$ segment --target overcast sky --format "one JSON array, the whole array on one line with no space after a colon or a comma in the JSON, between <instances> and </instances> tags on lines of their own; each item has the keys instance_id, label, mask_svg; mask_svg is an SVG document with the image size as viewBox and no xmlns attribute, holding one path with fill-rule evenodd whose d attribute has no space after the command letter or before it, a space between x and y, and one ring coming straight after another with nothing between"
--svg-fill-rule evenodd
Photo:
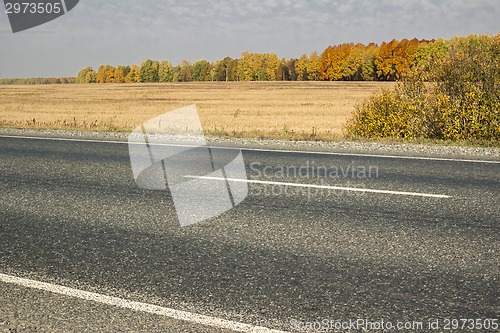
<instances>
[{"instance_id":1,"label":"overcast sky","mask_svg":"<svg viewBox=\"0 0 500 333\"><path fill-rule=\"evenodd\" d=\"M79 4L64 16L35 28L15 34L11 32L5 9L0 6L0 77L44 77L75 76L79 69L90 65L96 68L101 64L138 64L146 58L162 60L167 59L177 64L184 59L191 61L202 59L212 61L228 56L238 58L242 51L259 52L275 52L281 57L291 58L315 51L322 52L327 46L347 42L378 43L396 38L450 38L458 35L500 33L500 0L323 0L236 0L232 1L216 0L193 1L189 0L145 0L141 1L123 0L80 0Z\"/></svg>"}]
</instances>

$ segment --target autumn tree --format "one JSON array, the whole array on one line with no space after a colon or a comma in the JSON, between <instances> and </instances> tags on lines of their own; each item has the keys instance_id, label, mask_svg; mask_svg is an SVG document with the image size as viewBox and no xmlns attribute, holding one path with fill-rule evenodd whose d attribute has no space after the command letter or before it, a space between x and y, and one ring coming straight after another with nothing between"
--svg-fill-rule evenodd
<instances>
[{"instance_id":1,"label":"autumn tree","mask_svg":"<svg viewBox=\"0 0 500 333\"><path fill-rule=\"evenodd\" d=\"M159 82L173 82L174 74L173 67L172 65L169 61L165 60L160 62L158 72Z\"/></svg>"},{"instance_id":2,"label":"autumn tree","mask_svg":"<svg viewBox=\"0 0 500 333\"><path fill-rule=\"evenodd\" d=\"M117 65L119 66L115 69L114 78L114 82L117 83L124 83L126 77L130 71L130 66L129 66Z\"/></svg>"},{"instance_id":3,"label":"autumn tree","mask_svg":"<svg viewBox=\"0 0 500 333\"><path fill-rule=\"evenodd\" d=\"M79 71L76 80L77 83L95 83L97 78L97 74L93 69L93 68L89 66Z\"/></svg>"},{"instance_id":4,"label":"autumn tree","mask_svg":"<svg viewBox=\"0 0 500 333\"><path fill-rule=\"evenodd\" d=\"M209 81L212 79L211 74L211 66L212 66L208 61L204 60L200 60L196 62L195 62L193 66L193 80L196 81Z\"/></svg>"},{"instance_id":5,"label":"autumn tree","mask_svg":"<svg viewBox=\"0 0 500 333\"><path fill-rule=\"evenodd\" d=\"M105 67L104 65L100 65L96 74L96 82L99 83L105 83Z\"/></svg>"},{"instance_id":6,"label":"autumn tree","mask_svg":"<svg viewBox=\"0 0 500 333\"><path fill-rule=\"evenodd\" d=\"M364 50L362 63L361 74L362 80L368 81L372 81L376 79L376 75L375 64L374 62L378 51L378 45L374 43L370 43L370 44L366 46L365 50Z\"/></svg>"},{"instance_id":7,"label":"autumn tree","mask_svg":"<svg viewBox=\"0 0 500 333\"><path fill-rule=\"evenodd\" d=\"M282 78L281 67L281 62L277 55L273 53L267 53L263 54L255 53L243 52L241 57L238 62L238 74L239 80L246 81L274 81Z\"/></svg>"},{"instance_id":8,"label":"autumn tree","mask_svg":"<svg viewBox=\"0 0 500 333\"><path fill-rule=\"evenodd\" d=\"M216 61L212 64L211 69L211 80L216 81L238 81L237 69L238 71L238 59L233 59L229 57L226 57L222 60Z\"/></svg>"},{"instance_id":9,"label":"autumn tree","mask_svg":"<svg viewBox=\"0 0 500 333\"><path fill-rule=\"evenodd\" d=\"M374 62L376 68L377 76L380 80L394 81L396 77L396 71L394 57L395 53L395 49L399 43L396 39L393 39L390 43L384 42L380 46L377 55Z\"/></svg>"},{"instance_id":10,"label":"autumn tree","mask_svg":"<svg viewBox=\"0 0 500 333\"><path fill-rule=\"evenodd\" d=\"M116 69L115 67L110 65L106 65L105 68L105 82L108 83L115 83L115 73Z\"/></svg>"},{"instance_id":11,"label":"autumn tree","mask_svg":"<svg viewBox=\"0 0 500 333\"><path fill-rule=\"evenodd\" d=\"M370 44L366 46L360 43L353 47L351 52L347 58L344 65L343 76L344 80L361 81L370 81L375 79L374 60L376 55L377 49L376 44Z\"/></svg>"},{"instance_id":12,"label":"autumn tree","mask_svg":"<svg viewBox=\"0 0 500 333\"><path fill-rule=\"evenodd\" d=\"M96 77L96 82L99 83L114 83L115 69L116 68L110 65L101 65L98 70Z\"/></svg>"},{"instance_id":13,"label":"autumn tree","mask_svg":"<svg viewBox=\"0 0 500 333\"><path fill-rule=\"evenodd\" d=\"M221 60L217 60L212 63L211 71L210 72L210 76L212 81L226 81L222 79L222 78L224 74L224 70L222 66L222 62Z\"/></svg>"},{"instance_id":14,"label":"autumn tree","mask_svg":"<svg viewBox=\"0 0 500 333\"><path fill-rule=\"evenodd\" d=\"M239 59L233 59L229 57L227 57L223 59L223 64L225 69L224 80L227 81L237 81L239 80L238 73L238 67Z\"/></svg>"},{"instance_id":15,"label":"autumn tree","mask_svg":"<svg viewBox=\"0 0 500 333\"><path fill-rule=\"evenodd\" d=\"M374 61L376 68L378 78L382 80L394 81L401 78L403 75L408 74L415 63L419 42L417 39L410 40L404 39L399 42L395 39L388 43L383 42L379 49L376 57Z\"/></svg>"},{"instance_id":16,"label":"autumn tree","mask_svg":"<svg viewBox=\"0 0 500 333\"><path fill-rule=\"evenodd\" d=\"M297 60L296 65L297 75L297 79L301 81L305 81L314 80L314 81L319 80L320 76L320 58L316 52L312 52L311 56L304 54Z\"/></svg>"},{"instance_id":17,"label":"autumn tree","mask_svg":"<svg viewBox=\"0 0 500 333\"><path fill-rule=\"evenodd\" d=\"M276 81L282 79L282 69L280 60L275 53L269 53L262 55L262 61L261 65L265 70L265 76L259 80L266 81Z\"/></svg>"},{"instance_id":18,"label":"autumn tree","mask_svg":"<svg viewBox=\"0 0 500 333\"><path fill-rule=\"evenodd\" d=\"M307 69L309 81L310 80L316 81L320 79L320 58L317 52L315 51L310 55Z\"/></svg>"},{"instance_id":19,"label":"autumn tree","mask_svg":"<svg viewBox=\"0 0 500 333\"><path fill-rule=\"evenodd\" d=\"M193 80L193 64L186 60L182 60L180 64L174 67L174 71L173 80L175 82L189 82Z\"/></svg>"},{"instance_id":20,"label":"autumn tree","mask_svg":"<svg viewBox=\"0 0 500 333\"><path fill-rule=\"evenodd\" d=\"M402 39L399 44L395 51L397 61L396 66L397 79L398 79L405 75L409 73L411 69L415 64L416 51L420 42L416 39L409 40L407 39Z\"/></svg>"},{"instance_id":21,"label":"autumn tree","mask_svg":"<svg viewBox=\"0 0 500 333\"><path fill-rule=\"evenodd\" d=\"M125 66L120 65L119 66L115 68L114 75L114 82L117 83L124 83L124 79L125 77L123 74L123 67Z\"/></svg>"},{"instance_id":22,"label":"autumn tree","mask_svg":"<svg viewBox=\"0 0 500 333\"><path fill-rule=\"evenodd\" d=\"M238 77L240 81L252 81L255 79L256 65L256 55L245 51L246 52L243 52L239 60L238 65Z\"/></svg>"},{"instance_id":23,"label":"autumn tree","mask_svg":"<svg viewBox=\"0 0 500 333\"><path fill-rule=\"evenodd\" d=\"M303 54L297 61L295 64L297 75L297 79L300 81L308 81L309 79L308 69L310 60L307 54Z\"/></svg>"},{"instance_id":24,"label":"autumn tree","mask_svg":"<svg viewBox=\"0 0 500 333\"><path fill-rule=\"evenodd\" d=\"M130 69L130 70L126 76L125 77L125 82L128 83L140 83L141 81L141 74L140 67L135 64L133 64Z\"/></svg>"},{"instance_id":25,"label":"autumn tree","mask_svg":"<svg viewBox=\"0 0 500 333\"><path fill-rule=\"evenodd\" d=\"M355 45L351 43L349 44L344 44L333 46L328 47L321 55L319 63L320 79L332 81L337 80L346 79L345 74L345 69L347 66L347 59Z\"/></svg>"}]
</instances>

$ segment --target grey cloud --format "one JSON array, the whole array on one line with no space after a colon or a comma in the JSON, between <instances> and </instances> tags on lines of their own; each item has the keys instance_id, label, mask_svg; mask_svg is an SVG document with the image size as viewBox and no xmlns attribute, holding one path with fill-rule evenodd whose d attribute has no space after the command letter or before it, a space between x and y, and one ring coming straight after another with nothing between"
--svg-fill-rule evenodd
<instances>
[{"instance_id":1,"label":"grey cloud","mask_svg":"<svg viewBox=\"0 0 500 333\"><path fill-rule=\"evenodd\" d=\"M183 59L192 61L203 58L213 60L227 56L237 57L245 50L256 52L275 52L284 57L296 57L316 50L320 52L329 45L345 42L379 42L396 38L434 38L475 33L496 33L500 30L496 22L500 14L500 3L496 0L463 1L459 0L330 0L268 0L237 0L233 1L215 0L198 1L190 0L146 1L118 0L85 0L66 15L32 31L13 35L0 33L0 77L75 75L80 68L87 65L137 63L146 58L169 59L176 64ZM7 20L0 20L0 31L8 29ZM56 31L52 34L33 34L38 31Z\"/></svg>"}]
</instances>

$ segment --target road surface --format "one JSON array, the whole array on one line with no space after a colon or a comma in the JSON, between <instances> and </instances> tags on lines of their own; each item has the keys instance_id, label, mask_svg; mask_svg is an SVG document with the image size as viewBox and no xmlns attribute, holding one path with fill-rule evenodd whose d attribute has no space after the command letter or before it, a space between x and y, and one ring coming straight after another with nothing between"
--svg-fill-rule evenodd
<instances>
[{"instance_id":1,"label":"road surface","mask_svg":"<svg viewBox=\"0 0 500 333\"><path fill-rule=\"evenodd\" d=\"M245 324L241 330L264 328L287 331L299 331L325 320L330 323L361 319L395 323L439 321L442 326L447 318L489 319L499 316L499 283L500 161L416 158L243 149L249 188L249 196L233 209L215 218L184 228L180 227L170 192L140 189L134 182L127 145L122 143L1 137L0 143L0 330L68 332L76 331L232 332L231 325ZM104 302L107 297L175 312L172 316ZM70 294L72 290L95 293L97 299L91 300ZM46 283L50 290L42 290L32 283ZM65 288L71 291L58 293L51 289ZM179 318L188 313L196 319ZM282 172L301 169L300 173Z\"/></svg>"}]
</instances>

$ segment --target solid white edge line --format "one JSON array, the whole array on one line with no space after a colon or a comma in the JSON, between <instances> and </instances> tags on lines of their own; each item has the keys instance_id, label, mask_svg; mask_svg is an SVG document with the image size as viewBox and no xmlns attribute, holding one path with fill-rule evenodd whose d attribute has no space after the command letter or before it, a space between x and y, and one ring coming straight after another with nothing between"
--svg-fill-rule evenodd
<instances>
[{"instance_id":1,"label":"solid white edge line","mask_svg":"<svg viewBox=\"0 0 500 333\"><path fill-rule=\"evenodd\" d=\"M487 164L500 164L500 161L488 160L461 159L430 157L407 156L391 155L366 154L360 153L350 153L319 151L290 150L278 149L254 148L245 148L217 146L205 146L209 148L247 151L266 152L289 153L325 155L361 157L385 158L398 159L421 160L447 161L452 162L486 163ZM117 141L109 140L76 139L70 138L61 138L47 137L27 136L5 135L0 135L0 138L30 139L35 140L64 141L77 142L123 144L132 144L139 145L144 143L138 142ZM193 145L150 143L150 145L180 147L197 148L201 146Z\"/></svg>"},{"instance_id":2,"label":"solid white edge line","mask_svg":"<svg viewBox=\"0 0 500 333\"><path fill-rule=\"evenodd\" d=\"M241 332L264 333L288 333L285 331L281 331L237 322L199 314L168 308L146 303L128 300L116 297L81 290L39 281L4 274L0 273L0 281L24 287L36 289L71 297L132 310L142 312L168 317L176 320L180 320L221 329L226 329Z\"/></svg>"},{"instance_id":3,"label":"solid white edge line","mask_svg":"<svg viewBox=\"0 0 500 333\"><path fill-rule=\"evenodd\" d=\"M226 178L206 176L190 176L188 175L184 178L196 179L219 180L250 183L270 185L274 185L289 186L298 187L315 188L322 189L339 190L361 192L377 193L398 195L417 196L423 197L444 198L451 198L451 196L445 195L413 192L382 190L359 188L346 187L334 186L322 185L310 184L292 183L271 181L251 180L246 179Z\"/></svg>"}]
</instances>

